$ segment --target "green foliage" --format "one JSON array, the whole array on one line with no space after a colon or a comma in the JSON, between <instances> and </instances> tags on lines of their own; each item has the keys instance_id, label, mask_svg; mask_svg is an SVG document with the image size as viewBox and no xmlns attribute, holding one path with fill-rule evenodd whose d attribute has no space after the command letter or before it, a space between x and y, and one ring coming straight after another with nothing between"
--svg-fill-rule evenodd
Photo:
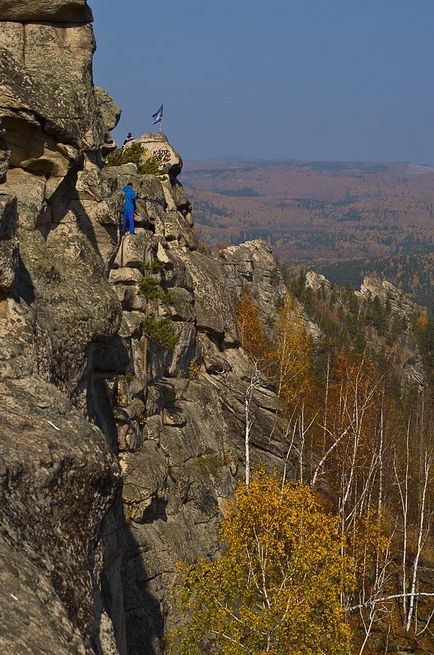
<instances>
[{"instance_id":1,"label":"green foliage","mask_svg":"<svg viewBox=\"0 0 434 655\"><path fill-rule=\"evenodd\" d=\"M355 291L348 285L344 288L339 289L335 287L327 288L323 286L315 291L310 288L306 287L306 273L302 271L290 279L290 290L302 304L306 312L319 326L324 336L322 346L323 350L335 355L343 350L356 354L364 352L367 345L366 334L366 327L373 327L389 346L393 346L399 336L408 331L407 323L404 317L397 316L392 313L389 299L383 302L376 296L370 299L364 299L357 296Z\"/></svg>"},{"instance_id":2,"label":"green foliage","mask_svg":"<svg viewBox=\"0 0 434 655\"><path fill-rule=\"evenodd\" d=\"M167 150L160 150L150 157L139 167L138 172L141 174L145 174L158 175L165 171L164 170L165 166L169 163L170 159L170 152Z\"/></svg>"},{"instance_id":3,"label":"green foliage","mask_svg":"<svg viewBox=\"0 0 434 655\"><path fill-rule=\"evenodd\" d=\"M303 269L297 275L292 277L289 282L289 288L291 292L297 299L302 300L303 295L305 291L306 285L306 273Z\"/></svg>"},{"instance_id":4,"label":"green foliage","mask_svg":"<svg viewBox=\"0 0 434 655\"><path fill-rule=\"evenodd\" d=\"M281 310L283 308L284 304L284 297L280 296L282 295L277 295L274 302L274 305L277 310Z\"/></svg>"},{"instance_id":5,"label":"green foliage","mask_svg":"<svg viewBox=\"0 0 434 655\"><path fill-rule=\"evenodd\" d=\"M354 259L316 265L316 269L337 285L344 286L349 280L355 287L359 287L365 275L375 275L388 280L409 295L419 304L426 307L432 316L434 312L434 289L427 271L433 270L434 254L431 247L431 252L421 252L389 257L384 257L376 259Z\"/></svg>"},{"instance_id":6,"label":"green foliage","mask_svg":"<svg viewBox=\"0 0 434 655\"><path fill-rule=\"evenodd\" d=\"M246 488L240 485L234 502L228 504L220 532L225 549L218 561L210 562L201 559L190 565L180 564L181 579L176 593L178 608L186 615L186 622L169 636L169 655L284 655L344 655L349 652L349 630L344 620L339 594L352 582L349 560L341 556L342 541L339 535L337 520L322 510L308 486L287 484L282 488L279 481L260 471Z\"/></svg>"},{"instance_id":7,"label":"green foliage","mask_svg":"<svg viewBox=\"0 0 434 655\"><path fill-rule=\"evenodd\" d=\"M149 338L155 341L164 347L169 350L173 350L178 341L178 336L175 334L172 321L169 317L159 318L154 315L150 314L145 319L144 324L144 328Z\"/></svg>"},{"instance_id":8,"label":"green foliage","mask_svg":"<svg viewBox=\"0 0 434 655\"><path fill-rule=\"evenodd\" d=\"M129 163L135 163L140 174L145 174L160 175L164 170L164 168L170 160L170 152L166 149L158 151L148 158L144 159L145 149L141 143L131 143L123 147L118 148L107 157L107 165L112 166L117 166Z\"/></svg>"},{"instance_id":9,"label":"green foliage","mask_svg":"<svg viewBox=\"0 0 434 655\"><path fill-rule=\"evenodd\" d=\"M202 469L206 472L214 476L216 476L221 468L225 465L221 457L218 453L211 453L209 454L203 455L193 459L195 465L200 469Z\"/></svg>"},{"instance_id":10,"label":"green foliage","mask_svg":"<svg viewBox=\"0 0 434 655\"><path fill-rule=\"evenodd\" d=\"M139 166L144 153L144 149L141 143L132 143L124 147L118 148L109 154L106 161L109 166L117 166L129 163L133 163Z\"/></svg>"},{"instance_id":11,"label":"green foliage","mask_svg":"<svg viewBox=\"0 0 434 655\"><path fill-rule=\"evenodd\" d=\"M377 332L382 336L384 336L386 332L387 326L387 313L386 306L382 304L377 295L374 298L366 302L366 309L365 320L368 325L371 325L376 328Z\"/></svg>"},{"instance_id":12,"label":"green foliage","mask_svg":"<svg viewBox=\"0 0 434 655\"><path fill-rule=\"evenodd\" d=\"M117 376L117 380L120 382L128 382L126 383L132 382L135 378L135 373L133 372L128 372L128 373L121 375Z\"/></svg>"},{"instance_id":13,"label":"green foliage","mask_svg":"<svg viewBox=\"0 0 434 655\"><path fill-rule=\"evenodd\" d=\"M281 278L281 276L279 268L276 265L276 267L272 269L270 277L270 282L274 285L278 284L280 282Z\"/></svg>"},{"instance_id":14,"label":"green foliage","mask_svg":"<svg viewBox=\"0 0 434 655\"><path fill-rule=\"evenodd\" d=\"M152 277L145 274L140 281L139 286L138 293L143 297L148 300L167 300L167 292L161 288L160 283Z\"/></svg>"},{"instance_id":15,"label":"green foliage","mask_svg":"<svg viewBox=\"0 0 434 655\"><path fill-rule=\"evenodd\" d=\"M178 336L175 334L172 321L170 317L159 318L152 314L148 314L145 319L144 325L145 331L151 339L159 343L169 350L173 350L178 340ZM167 303L174 302L171 294L162 289L159 282L150 275L144 275L140 281L138 293L147 300L158 300Z\"/></svg>"},{"instance_id":16,"label":"green foliage","mask_svg":"<svg viewBox=\"0 0 434 655\"><path fill-rule=\"evenodd\" d=\"M163 267L164 269L164 263L155 258L154 257L151 261L143 263L143 269L150 272L155 273L159 272Z\"/></svg>"}]
</instances>

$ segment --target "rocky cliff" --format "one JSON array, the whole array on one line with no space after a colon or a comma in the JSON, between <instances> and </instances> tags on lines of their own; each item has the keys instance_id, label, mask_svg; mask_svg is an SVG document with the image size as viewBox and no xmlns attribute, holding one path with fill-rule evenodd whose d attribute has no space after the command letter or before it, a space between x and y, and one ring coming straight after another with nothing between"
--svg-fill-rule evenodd
<instances>
[{"instance_id":1,"label":"rocky cliff","mask_svg":"<svg viewBox=\"0 0 434 655\"><path fill-rule=\"evenodd\" d=\"M177 561L218 555L217 529L221 508L244 471L244 404L252 373L250 361L240 347L235 314L236 300L247 285L266 326L277 320L279 304L287 290L267 244L259 240L227 248L213 256L201 253L195 235L191 205L178 178L183 161L162 134L146 134L134 141L142 147L143 161L113 166L105 162L114 145L110 135L121 112L106 92L93 86L91 57L95 48L91 12L85 0L3 0L0 9L0 331L1 440L0 453L0 651L23 655L49 653L115 655L157 655L164 650L162 635L176 620L170 596ZM280 402L265 379L255 387L251 410L254 420L251 438L251 458L280 468L288 447L278 419ZM120 236L121 188L130 181L138 193L135 235ZM381 297L397 315L406 311L405 298L369 279L360 292L362 298ZM317 343L322 333L298 303L295 310ZM310 273L305 283L325 298L330 291L326 281ZM407 377L419 375L420 365L406 358L401 367ZM146 174L148 161L158 158L159 175Z\"/></svg>"},{"instance_id":2,"label":"rocky cliff","mask_svg":"<svg viewBox=\"0 0 434 655\"><path fill-rule=\"evenodd\" d=\"M309 270L305 276L304 289L309 291L310 298L303 293L299 294L300 299L305 301L305 307L310 309L310 315L330 333L340 327L335 323L324 324L324 316L336 318L346 316L347 323L342 330L346 333L347 347L352 337L353 341L352 347L357 346L354 338L361 340L359 351L367 348L377 360L387 361L388 371L392 373L400 387L403 395L412 389L420 393L428 385L427 367L422 355L414 329L416 319L421 315L421 309L407 296L388 281L373 277L365 277L360 290L342 289L335 287L321 274ZM317 308L312 310L312 299Z\"/></svg>"},{"instance_id":3,"label":"rocky cliff","mask_svg":"<svg viewBox=\"0 0 434 655\"><path fill-rule=\"evenodd\" d=\"M216 555L216 530L221 502L232 493L243 468L243 404L250 373L248 360L239 345L233 303L243 284L251 285L265 313L275 312L273 293L284 286L266 245L255 241L212 258L197 251L190 205L177 178L183 163L163 135L146 135L140 140L149 156L161 151L169 153L160 176L138 174L135 164L104 167L104 157L114 147L109 134L119 118L119 109L105 92L92 86L92 55L95 47L89 8L84 0L3 0L0 10L0 383L2 388L0 469L1 567L0 603L2 653L63 653L146 654L160 652L163 628L172 621L169 593L177 560ZM279 465L285 448L276 418L277 398L266 383L255 391L252 454ZM121 238L119 228L120 188L130 180L138 192L137 235Z\"/></svg>"}]
</instances>

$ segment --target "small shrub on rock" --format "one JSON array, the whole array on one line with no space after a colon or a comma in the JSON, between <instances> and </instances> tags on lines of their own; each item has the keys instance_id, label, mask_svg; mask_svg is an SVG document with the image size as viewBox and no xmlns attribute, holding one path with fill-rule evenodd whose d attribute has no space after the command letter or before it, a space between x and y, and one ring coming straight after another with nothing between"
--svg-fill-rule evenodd
<instances>
[{"instance_id":1,"label":"small shrub on rock","mask_svg":"<svg viewBox=\"0 0 434 655\"><path fill-rule=\"evenodd\" d=\"M149 338L155 341L169 350L173 350L178 341L178 337L174 331L171 319L167 317L159 318L151 314L145 318L144 324L144 328Z\"/></svg>"},{"instance_id":2,"label":"small shrub on rock","mask_svg":"<svg viewBox=\"0 0 434 655\"><path fill-rule=\"evenodd\" d=\"M144 275L139 284L139 288L138 293L143 297L149 300L154 300L158 299L163 300L167 299L167 294L161 287L158 281L148 275Z\"/></svg>"},{"instance_id":3,"label":"small shrub on rock","mask_svg":"<svg viewBox=\"0 0 434 655\"><path fill-rule=\"evenodd\" d=\"M167 150L160 150L145 160L144 157L145 149L141 143L131 143L124 147L118 148L107 157L107 164L110 166L118 166L129 163L133 163L137 166L139 174L147 174L158 175L164 173L164 167L170 162L170 152Z\"/></svg>"}]
</instances>

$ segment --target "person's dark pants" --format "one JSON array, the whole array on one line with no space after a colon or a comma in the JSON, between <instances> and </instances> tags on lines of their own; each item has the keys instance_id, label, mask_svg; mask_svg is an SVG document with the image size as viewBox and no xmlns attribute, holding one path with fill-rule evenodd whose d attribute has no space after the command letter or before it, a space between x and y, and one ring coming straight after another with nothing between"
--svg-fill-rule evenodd
<instances>
[{"instance_id":1,"label":"person's dark pants","mask_svg":"<svg viewBox=\"0 0 434 655\"><path fill-rule=\"evenodd\" d=\"M121 231L122 235L125 234L127 222L128 222L128 225L130 234L134 234L134 210L125 209L123 213L123 219L121 227Z\"/></svg>"}]
</instances>

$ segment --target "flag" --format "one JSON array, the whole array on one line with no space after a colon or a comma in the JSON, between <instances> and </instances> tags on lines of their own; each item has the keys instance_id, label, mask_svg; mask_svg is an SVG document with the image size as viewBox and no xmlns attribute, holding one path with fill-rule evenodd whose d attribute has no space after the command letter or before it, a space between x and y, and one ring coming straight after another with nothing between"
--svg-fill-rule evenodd
<instances>
[{"instance_id":1,"label":"flag","mask_svg":"<svg viewBox=\"0 0 434 655\"><path fill-rule=\"evenodd\" d=\"M163 104L161 104L161 105L157 111L152 115L152 117L154 120L154 124L156 124L162 121L163 117Z\"/></svg>"}]
</instances>

